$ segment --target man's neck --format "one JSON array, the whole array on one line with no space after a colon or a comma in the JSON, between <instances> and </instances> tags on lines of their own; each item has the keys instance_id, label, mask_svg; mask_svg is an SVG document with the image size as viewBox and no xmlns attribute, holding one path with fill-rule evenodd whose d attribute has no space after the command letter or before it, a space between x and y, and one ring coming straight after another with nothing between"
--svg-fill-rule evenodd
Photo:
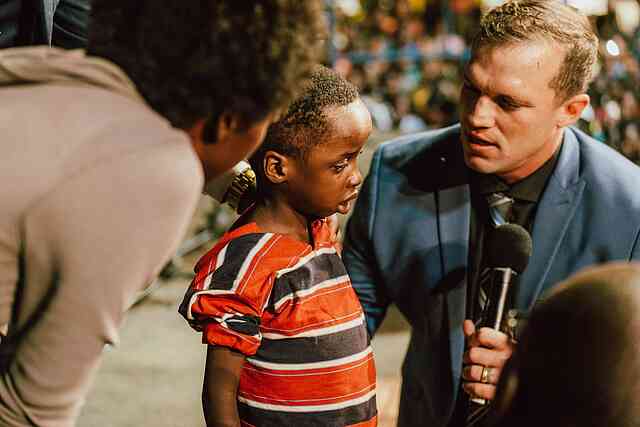
<instances>
[{"instance_id":1,"label":"man's neck","mask_svg":"<svg viewBox=\"0 0 640 427\"><path fill-rule=\"evenodd\" d=\"M562 142L564 133L564 129L559 129L559 131L548 144L544 146L536 153L521 165L513 170L503 173L495 174L508 185L512 185L526 178L534 173L544 165L548 160L552 158L559 148Z\"/></svg>"}]
</instances>

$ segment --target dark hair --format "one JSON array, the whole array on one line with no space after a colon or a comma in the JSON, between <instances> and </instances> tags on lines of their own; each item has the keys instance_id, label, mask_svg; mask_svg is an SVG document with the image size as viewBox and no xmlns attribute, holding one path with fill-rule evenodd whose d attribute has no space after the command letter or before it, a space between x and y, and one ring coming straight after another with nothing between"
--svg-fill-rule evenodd
<instances>
[{"instance_id":1,"label":"dark hair","mask_svg":"<svg viewBox=\"0 0 640 427\"><path fill-rule=\"evenodd\" d=\"M326 108L345 106L357 100L359 96L356 87L334 71L323 66L317 66L299 97L291 103L286 114L280 119L269 127L263 143L250 160L252 166L258 179L258 186L262 191L267 185L263 173L263 164L264 154L268 151L274 151L289 156L304 159L311 149L323 141L322 135L330 125L327 121Z\"/></svg>"},{"instance_id":2,"label":"dark hair","mask_svg":"<svg viewBox=\"0 0 640 427\"><path fill-rule=\"evenodd\" d=\"M580 93L585 93L593 75L594 66L597 60L598 40L587 18L575 9L556 0L511 0L488 12L482 19L477 33L472 41L472 49L474 53L485 46L490 48L515 43L537 41L553 42L564 48L564 60L557 75L551 80L550 85L563 100Z\"/></svg>"},{"instance_id":3,"label":"dark hair","mask_svg":"<svg viewBox=\"0 0 640 427\"><path fill-rule=\"evenodd\" d=\"M320 0L171 0L159 2L155 0L93 0L87 53L108 59L119 65L132 80L152 108L165 117L176 127L188 128L201 118L216 118L224 111L238 114L248 126L265 117L268 113L284 106L295 96L300 85L310 74L321 53L320 42L326 36Z\"/></svg>"},{"instance_id":4,"label":"dark hair","mask_svg":"<svg viewBox=\"0 0 640 427\"><path fill-rule=\"evenodd\" d=\"M600 426L621 427L636 425L640 414L640 402L638 398L640 391L640 264L616 263L589 269L572 277L549 296L535 307L514 355L501 379L495 404L500 420L496 425L530 427L544 425L551 427L569 426L592 427Z\"/></svg>"}]
</instances>

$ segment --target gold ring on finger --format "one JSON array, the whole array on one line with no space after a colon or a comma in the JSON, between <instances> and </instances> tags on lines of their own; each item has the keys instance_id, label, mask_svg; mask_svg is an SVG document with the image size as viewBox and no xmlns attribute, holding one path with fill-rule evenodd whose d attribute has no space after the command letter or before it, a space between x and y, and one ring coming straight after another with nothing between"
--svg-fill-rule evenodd
<instances>
[{"instance_id":1,"label":"gold ring on finger","mask_svg":"<svg viewBox=\"0 0 640 427\"><path fill-rule=\"evenodd\" d=\"M483 366L480 382L483 383L489 383L489 379L491 368L486 366Z\"/></svg>"}]
</instances>

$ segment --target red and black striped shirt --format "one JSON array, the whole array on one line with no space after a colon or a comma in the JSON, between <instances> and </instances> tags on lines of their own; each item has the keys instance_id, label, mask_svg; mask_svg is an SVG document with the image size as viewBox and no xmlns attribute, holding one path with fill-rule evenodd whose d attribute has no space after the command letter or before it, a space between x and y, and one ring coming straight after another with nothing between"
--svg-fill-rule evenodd
<instances>
[{"instance_id":1,"label":"red and black striped shirt","mask_svg":"<svg viewBox=\"0 0 640 427\"><path fill-rule=\"evenodd\" d=\"M362 309L353 289L345 268L330 239L331 233L325 221L316 221L312 226L313 246L280 234L261 232L255 223L248 224L226 234L196 265L196 275L179 310L195 329L202 331L204 343L229 347L247 356L241 375L238 394L238 403L241 422L247 426L375 426L377 417L375 389L375 367Z\"/></svg>"}]
</instances>

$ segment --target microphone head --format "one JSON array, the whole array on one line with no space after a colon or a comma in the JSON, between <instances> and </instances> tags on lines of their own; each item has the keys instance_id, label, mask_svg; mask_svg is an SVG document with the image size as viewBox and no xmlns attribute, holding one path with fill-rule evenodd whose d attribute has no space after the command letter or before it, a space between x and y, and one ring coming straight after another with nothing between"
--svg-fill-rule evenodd
<instances>
[{"instance_id":1,"label":"microphone head","mask_svg":"<svg viewBox=\"0 0 640 427\"><path fill-rule=\"evenodd\" d=\"M487 245L487 253L488 259L487 266L493 268L509 268L520 274L525 270L532 252L532 240L530 235L522 226L512 223L508 223L499 226L491 230Z\"/></svg>"}]
</instances>

